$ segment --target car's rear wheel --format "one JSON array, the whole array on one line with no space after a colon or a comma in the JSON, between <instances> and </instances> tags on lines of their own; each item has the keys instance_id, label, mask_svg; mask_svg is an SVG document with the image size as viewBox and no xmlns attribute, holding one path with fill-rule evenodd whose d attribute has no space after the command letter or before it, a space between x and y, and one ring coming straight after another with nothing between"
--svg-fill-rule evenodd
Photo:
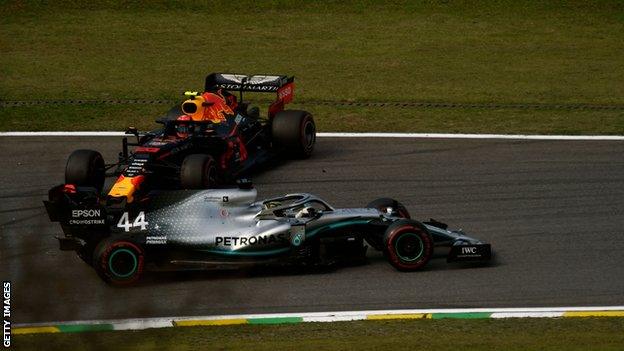
<instances>
[{"instance_id":1,"label":"car's rear wheel","mask_svg":"<svg viewBox=\"0 0 624 351\"><path fill-rule=\"evenodd\" d=\"M403 219L394 223L387 228L384 237L384 252L390 264L400 271L414 271L423 268L429 261L433 255L434 243L432 238L425 227L419 222L407 219Z\"/></svg>"},{"instance_id":2,"label":"car's rear wheel","mask_svg":"<svg viewBox=\"0 0 624 351\"><path fill-rule=\"evenodd\" d=\"M65 175L65 183L78 186L93 187L100 191L102 190L105 178L105 165L103 157L99 152L91 150L82 149L80 150L75 150L69 157L66 164Z\"/></svg>"},{"instance_id":3,"label":"car's rear wheel","mask_svg":"<svg viewBox=\"0 0 624 351\"><path fill-rule=\"evenodd\" d=\"M182 188L187 189L205 189L213 187L217 184L217 170L216 163L211 155L204 154L194 154L186 156L181 166L180 179Z\"/></svg>"},{"instance_id":4,"label":"car's rear wheel","mask_svg":"<svg viewBox=\"0 0 624 351\"><path fill-rule=\"evenodd\" d=\"M308 111L294 110L285 110L276 114L272 120L271 126L273 143L274 147L280 152L291 157L302 158L308 158L312 154L316 139L316 126L312 115Z\"/></svg>"},{"instance_id":5,"label":"car's rear wheel","mask_svg":"<svg viewBox=\"0 0 624 351\"><path fill-rule=\"evenodd\" d=\"M105 239L99 243L95 250L93 262L95 270L102 279L108 284L120 286L132 284L138 280L143 272L145 256L143 248L139 245L128 239Z\"/></svg>"},{"instance_id":6,"label":"car's rear wheel","mask_svg":"<svg viewBox=\"0 0 624 351\"><path fill-rule=\"evenodd\" d=\"M409 219L410 215L404 205L394 199L388 198L379 198L369 203L365 208L373 208L378 210L383 213L393 214L399 217ZM382 251L384 247L383 238L383 233L372 233L365 238L366 242L372 247L377 250Z\"/></svg>"}]
</instances>

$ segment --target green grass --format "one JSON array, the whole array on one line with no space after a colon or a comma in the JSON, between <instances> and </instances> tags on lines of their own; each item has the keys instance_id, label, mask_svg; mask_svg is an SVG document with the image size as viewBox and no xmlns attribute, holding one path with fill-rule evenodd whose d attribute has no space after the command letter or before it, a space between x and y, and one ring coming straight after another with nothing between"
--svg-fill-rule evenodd
<instances>
[{"instance_id":1,"label":"green grass","mask_svg":"<svg viewBox=\"0 0 624 351\"><path fill-rule=\"evenodd\" d=\"M280 350L431 350L566 350L621 350L624 343L624 318L569 318L565 319L447 320L370 321L327 323L312 323L277 325L253 325L210 327L193 327L154 329L139 331L111 332L99 332L76 334L46 334L14 336L12 341L16 349L75 350L149 350L164 349L187 350L211 349Z\"/></svg>"},{"instance_id":2,"label":"green grass","mask_svg":"<svg viewBox=\"0 0 624 351\"><path fill-rule=\"evenodd\" d=\"M400 131L421 132L484 133L558 134L624 134L624 111L574 111L479 109L462 109L384 108L380 107L316 106L309 104L297 104L293 107L314 111L315 119L319 130L342 132L365 131L392 132ZM57 130L124 130L129 126L134 126L142 130L150 130L158 126L153 121L169 109L168 105L79 105L78 106L26 107L5 108L0 115L0 130L29 130L34 131Z\"/></svg>"},{"instance_id":3,"label":"green grass","mask_svg":"<svg viewBox=\"0 0 624 351\"><path fill-rule=\"evenodd\" d=\"M579 113L505 110L495 111L455 110L451 111L423 110L410 111L391 108L380 110L316 107L313 100L484 102L511 103L563 103L624 104L624 66L621 54L624 50L624 3L617 1L579 1L563 1L417 2L376 2L238 1L158 1L150 4L140 1L106 1L95 3L63 1L50 5L37 1L8 1L0 5L0 100L66 99L179 98L183 90L201 88L205 74L214 71L294 74L297 78L296 101L303 103L320 119L332 119L331 123L321 123L321 131L368 131L375 130L445 132L449 131L522 132L529 129L549 134L553 128L568 133L591 133L624 134L621 111ZM92 129L123 129L133 111L149 114L141 119L151 120L165 109L132 106L97 108L68 106L61 113L53 109L45 114L55 125L9 108L0 108L0 129L9 130L8 125L18 125L20 129L75 129L74 121L62 117L87 113L83 119L95 121L80 128ZM345 114L371 123L348 124ZM509 122L491 124L496 115ZM593 126L594 121L605 119L610 122ZM441 121L450 114L451 122Z\"/></svg>"}]
</instances>

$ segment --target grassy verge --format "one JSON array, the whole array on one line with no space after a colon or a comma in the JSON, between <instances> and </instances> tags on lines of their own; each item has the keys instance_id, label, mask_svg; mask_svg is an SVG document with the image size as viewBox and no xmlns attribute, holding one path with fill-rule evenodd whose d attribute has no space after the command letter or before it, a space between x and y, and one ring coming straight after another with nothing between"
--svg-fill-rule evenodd
<instances>
[{"instance_id":1,"label":"grassy verge","mask_svg":"<svg viewBox=\"0 0 624 351\"><path fill-rule=\"evenodd\" d=\"M624 46L624 3L617 1L506 1L468 3L460 2L320 2L295 1L237 2L215 1L181 2L177 1L131 2L102 1L96 4L74 1L45 2L32 1L4 1L0 6L0 48L0 100L178 98L181 91L200 88L205 74L212 71L287 73L297 75L296 101L327 100L371 101L430 101L455 102L624 104L624 65L620 64ZM306 106L319 118L322 131L369 131L484 132L589 133L622 134L622 112L517 111L375 109ZM147 123L167 108L129 106L104 108L67 106L28 113L15 108L0 108L1 130L122 129L125 125Z\"/></svg>"},{"instance_id":2,"label":"grassy verge","mask_svg":"<svg viewBox=\"0 0 624 351\"><path fill-rule=\"evenodd\" d=\"M620 135L624 134L624 111L600 111L576 110L570 111L471 109L450 109L438 108L434 109L383 107L337 107L306 105L300 104L293 107L309 110L314 114L319 131L356 132L376 131L381 132L431 132L476 133L566 134L607 134ZM134 126L142 130L149 130L156 127L154 120L168 110L169 106L163 105L78 105L80 106L22 107L13 107L0 110L0 130L29 130L34 131L57 130L124 130L128 126Z\"/></svg>"},{"instance_id":3,"label":"grassy verge","mask_svg":"<svg viewBox=\"0 0 624 351\"><path fill-rule=\"evenodd\" d=\"M588 349L619 350L624 343L624 318L570 318L566 319L453 320L366 321L329 323L308 323L288 325L254 325L211 327L194 327L155 329L141 331L101 332L78 334L47 334L14 336L13 343L17 349L76 350L145 350L164 349L189 350L193 349L314 350L437 350L584 350Z\"/></svg>"}]
</instances>

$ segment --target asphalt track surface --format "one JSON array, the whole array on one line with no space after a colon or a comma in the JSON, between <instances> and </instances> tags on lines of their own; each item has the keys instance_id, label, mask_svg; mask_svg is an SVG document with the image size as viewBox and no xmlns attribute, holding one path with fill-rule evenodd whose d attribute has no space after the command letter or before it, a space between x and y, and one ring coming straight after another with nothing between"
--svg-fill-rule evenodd
<instances>
[{"instance_id":1,"label":"asphalt track surface","mask_svg":"<svg viewBox=\"0 0 624 351\"><path fill-rule=\"evenodd\" d=\"M624 143L620 141L576 141L320 138L312 159L285 163L253 177L261 197L304 191L315 193L339 208L363 206L376 197L389 196L401 200L416 219L435 218L492 243L496 256L495 264L485 267L451 267L442 259L433 261L425 271L410 273L396 272L379 253L370 250L368 264L341 268L330 272L298 274L289 270L228 272L168 273L148 276L140 285L128 288L110 288L72 252L60 252L54 236L61 234L60 226L49 222L42 206L48 188L62 182L65 159L74 148L100 149L107 160L113 160L120 147L119 137L0 137L0 154L3 162L0 171L0 278L12 281L12 322L17 323L74 320L228 314L419 308L588 306L624 305Z\"/></svg>"}]
</instances>

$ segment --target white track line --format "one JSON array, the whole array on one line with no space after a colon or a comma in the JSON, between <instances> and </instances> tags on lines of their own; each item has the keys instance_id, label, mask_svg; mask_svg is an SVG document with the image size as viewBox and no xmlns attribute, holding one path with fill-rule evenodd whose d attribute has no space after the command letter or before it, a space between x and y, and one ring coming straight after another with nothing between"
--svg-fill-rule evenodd
<instances>
[{"instance_id":1,"label":"white track line","mask_svg":"<svg viewBox=\"0 0 624 351\"><path fill-rule=\"evenodd\" d=\"M317 135L321 137L373 138L421 138L430 139L434 138L449 139L508 139L531 140L612 140L624 141L624 136L616 135L524 135L502 134L462 134L440 133L318 133Z\"/></svg>"},{"instance_id":2,"label":"white track line","mask_svg":"<svg viewBox=\"0 0 624 351\"><path fill-rule=\"evenodd\" d=\"M317 137L352 138L407 138L430 139L502 139L525 140L542 140L607 141L624 141L624 135L524 135L502 134L462 134L440 133L337 133L329 132L327 133L317 133ZM0 132L0 136L30 137L63 136L87 137L100 136L128 136L124 132L108 131L82 131L76 132L60 131L38 132L17 132Z\"/></svg>"},{"instance_id":3,"label":"white track line","mask_svg":"<svg viewBox=\"0 0 624 351\"><path fill-rule=\"evenodd\" d=\"M499 312L491 314L490 318L500 319L501 318L553 318L562 317L564 314L564 312Z\"/></svg>"},{"instance_id":4,"label":"white track line","mask_svg":"<svg viewBox=\"0 0 624 351\"><path fill-rule=\"evenodd\" d=\"M15 131L11 132L0 132L0 136L16 136L20 137L51 136L124 136L128 136L124 132L114 131L79 131L75 132L67 131L52 131L34 132L30 132Z\"/></svg>"},{"instance_id":5,"label":"white track line","mask_svg":"<svg viewBox=\"0 0 624 351\"><path fill-rule=\"evenodd\" d=\"M372 315L396 315L442 313L493 313L492 318L517 317L556 317L565 312L617 311L624 311L624 306L591 306L589 307L527 307L505 308L473 308L451 309L417 309L383 310L345 311L321 312L287 313L257 314L223 315L145 318L101 320L63 321L19 324L15 327L32 327L53 325L110 324L118 325L122 327L130 328L138 326L170 326L173 321L210 320L277 318L300 317L307 321L320 321L324 322L337 321L360 320Z\"/></svg>"}]
</instances>

